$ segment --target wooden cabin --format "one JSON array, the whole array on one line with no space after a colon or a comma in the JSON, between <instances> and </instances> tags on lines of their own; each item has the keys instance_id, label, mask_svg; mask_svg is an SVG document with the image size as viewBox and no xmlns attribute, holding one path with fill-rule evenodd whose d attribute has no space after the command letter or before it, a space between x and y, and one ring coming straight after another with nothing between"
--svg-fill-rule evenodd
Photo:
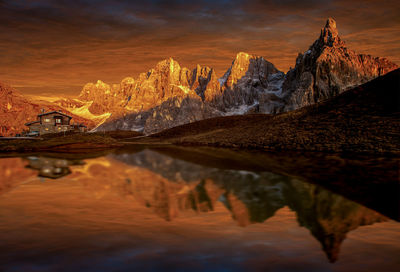
<instances>
[{"instance_id":1,"label":"wooden cabin","mask_svg":"<svg viewBox=\"0 0 400 272\"><path fill-rule=\"evenodd\" d=\"M70 124L72 117L66 114L61 111L51 111L47 113L43 111L42 113L38 115L38 120L24 124L29 127L28 135L31 136L42 135L52 133L69 132L67 131L86 132L86 126L82 124Z\"/></svg>"}]
</instances>

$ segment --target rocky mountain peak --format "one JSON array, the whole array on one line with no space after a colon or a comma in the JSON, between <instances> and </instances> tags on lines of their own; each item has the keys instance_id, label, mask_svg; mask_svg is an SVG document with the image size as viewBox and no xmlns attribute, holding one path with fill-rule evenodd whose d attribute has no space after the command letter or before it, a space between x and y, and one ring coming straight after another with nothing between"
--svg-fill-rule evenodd
<instances>
[{"instance_id":1,"label":"rocky mountain peak","mask_svg":"<svg viewBox=\"0 0 400 272\"><path fill-rule=\"evenodd\" d=\"M220 86L216 75L214 69L207 66L202 67L198 64L192 72L192 76L190 80L190 85L193 90L204 100L210 99L219 93ZM204 94L207 90L207 95Z\"/></svg>"},{"instance_id":2,"label":"rocky mountain peak","mask_svg":"<svg viewBox=\"0 0 400 272\"><path fill-rule=\"evenodd\" d=\"M130 77L126 77L120 82L119 87L119 91L122 95L126 96L131 95L129 94L133 91L136 82L134 78Z\"/></svg>"},{"instance_id":3,"label":"rocky mountain peak","mask_svg":"<svg viewBox=\"0 0 400 272\"><path fill-rule=\"evenodd\" d=\"M325 26L325 29L328 29L332 31L332 32L336 31L337 33L336 22L333 18L328 18Z\"/></svg>"},{"instance_id":4,"label":"rocky mountain peak","mask_svg":"<svg viewBox=\"0 0 400 272\"><path fill-rule=\"evenodd\" d=\"M88 83L84 85L79 96L80 99L89 101L94 100L96 96L102 95L110 93L111 89L110 85L109 85L104 82L100 80L96 80L98 81L94 84L92 83Z\"/></svg>"},{"instance_id":5,"label":"rocky mountain peak","mask_svg":"<svg viewBox=\"0 0 400 272\"><path fill-rule=\"evenodd\" d=\"M232 63L235 68L245 68L248 66L250 59L252 59L263 58L258 56L249 54L244 52L239 52L236 56Z\"/></svg>"},{"instance_id":6,"label":"rocky mountain peak","mask_svg":"<svg viewBox=\"0 0 400 272\"><path fill-rule=\"evenodd\" d=\"M158 72L164 72L169 71L170 73L174 73L174 71L177 71L181 69L181 68L178 62L176 61L171 57L170 58L163 60L158 63L157 64L154 70Z\"/></svg>"},{"instance_id":7,"label":"rocky mountain peak","mask_svg":"<svg viewBox=\"0 0 400 272\"><path fill-rule=\"evenodd\" d=\"M243 52L239 52L236 56L235 60L238 61L244 60L248 60L249 58L253 58L257 56L253 55L251 55L247 53Z\"/></svg>"},{"instance_id":8,"label":"rocky mountain peak","mask_svg":"<svg viewBox=\"0 0 400 272\"><path fill-rule=\"evenodd\" d=\"M254 59L258 57L254 56L253 56L243 52L239 52L233 61L231 66L220 80L221 86L225 87L226 88L231 88L240 79L246 74L250 61L250 59Z\"/></svg>"},{"instance_id":9,"label":"rocky mountain peak","mask_svg":"<svg viewBox=\"0 0 400 272\"><path fill-rule=\"evenodd\" d=\"M270 74L274 74L279 72L274 65L263 58L263 57L242 52L239 52L236 56L232 63L231 67L227 71L225 74L219 81L223 89L231 89L240 84L245 82L254 81L260 82L267 78Z\"/></svg>"},{"instance_id":10,"label":"rocky mountain peak","mask_svg":"<svg viewBox=\"0 0 400 272\"><path fill-rule=\"evenodd\" d=\"M347 48L339 36L335 20L329 18L321 32L320 36L304 54L299 54L296 60L296 64L295 68L289 71L283 84L283 91L287 97L285 103L286 105L284 111L292 110L324 100L328 99L338 94L351 87L362 84L376 77L387 73L397 68L397 65L383 58L373 57L370 55L359 54Z\"/></svg>"},{"instance_id":11,"label":"rocky mountain peak","mask_svg":"<svg viewBox=\"0 0 400 272\"><path fill-rule=\"evenodd\" d=\"M120 84L121 84L121 86L131 85L135 84L135 79L131 77L127 77L123 79Z\"/></svg>"},{"instance_id":12,"label":"rocky mountain peak","mask_svg":"<svg viewBox=\"0 0 400 272\"><path fill-rule=\"evenodd\" d=\"M213 70L213 69L207 66L202 67L198 64L197 64L193 71L193 79L196 79L200 77L201 76L206 77L211 70Z\"/></svg>"},{"instance_id":13,"label":"rocky mountain peak","mask_svg":"<svg viewBox=\"0 0 400 272\"><path fill-rule=\"evenodd\" d=\"M344 42L341 40L338 34L338 30L336 26L336 22L333 18L328 18L326 22L325 27L321 30L321 34L319 39L316 45L320 47L327 46L333 47L334 46L344 46Z\"/></svg>"},{"instance_id":14,"label":"rocky mountain peak","mask_svg":"<svg viewBox=\"0 0 400 272\"><path fill-rule=\"evenodd\" d=\"M109 85L104 82L100 80L97 80L96 85L96 87L105 88L109 87Z\"/></svg>"}]
</instances>

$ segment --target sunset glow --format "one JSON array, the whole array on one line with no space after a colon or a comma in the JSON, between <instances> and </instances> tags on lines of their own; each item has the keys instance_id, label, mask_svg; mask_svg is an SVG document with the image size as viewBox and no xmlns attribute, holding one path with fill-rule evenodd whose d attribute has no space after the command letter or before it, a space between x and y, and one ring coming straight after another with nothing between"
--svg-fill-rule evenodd
<instances>
[{"instance_id":1,"label":"sunset glow","mask_svg":"<svg viewBox=\"0 0 400 272\"><path fill-rule=\"evenodd\" d=\"M2 54L0 62L0 80L28 94L51 95L77 95L85 83L100 80L109 83L118 83L127 76L137 78L139 73L146 72L162 60L172 56L181 66L192 69L198 64L215 68L218 77L223 75L238 52L261 55L284 72L294 66L297 53L305 51L317 37L326 19L332 16L337 22L341 37L347 42L348 47L358 52L387 58L400 65L400 22L399 18L400 8L398 1L318 1L314 0L298 1L289 0L273 1L205 1L111 1L76 1L72 2L43 0L39 1L6 1L0 1L0 47Z\"/></svg>"}]
</instances>

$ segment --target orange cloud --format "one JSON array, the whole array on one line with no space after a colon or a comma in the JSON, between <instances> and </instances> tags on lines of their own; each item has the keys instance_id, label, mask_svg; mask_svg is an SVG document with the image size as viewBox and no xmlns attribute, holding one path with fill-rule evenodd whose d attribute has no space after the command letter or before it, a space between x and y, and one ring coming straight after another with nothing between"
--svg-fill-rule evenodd
<instances>
[{"instance_id":1,"label":"orange cloud","mask_svg":"<svg viewBox=\"0 0 400 272\"><path fill-rule=\"evenodd\" d=\"M147 71L159 61L172 56L182 65L192 69L197 64L214 67L219 77L226 71L237 52L242 51L263 56L285 72L292 66L298 53L306 50L318 36L319 32L327 17L334 17L337 21L340 33L351 49L364 53L388 58L399 64L400 60L399 36L400 24L398 17L400 6L397 1L318 1L314 0L296 1L291 0L271 1L208 1L204 0L193 4L188 1L148 1L144 4L137 1L100 1L93 4L88 1L76 1L72 4L61 1L40 0L31 2L9 1L0 1L0 31L2 35L0 42L0 50L3 54L0 60L0 80L27 92L43 94L77 94L84 84L99 79L111 83L116 83L126 76L136 77L139 73Z\"/></svg>"}]
</instances>

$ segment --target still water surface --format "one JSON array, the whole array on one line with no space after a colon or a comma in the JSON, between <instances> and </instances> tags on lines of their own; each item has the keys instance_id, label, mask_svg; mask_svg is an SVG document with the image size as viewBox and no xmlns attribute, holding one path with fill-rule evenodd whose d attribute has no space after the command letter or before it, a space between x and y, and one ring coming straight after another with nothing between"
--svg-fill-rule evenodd
<instances>
[{"instance_id":1,"label":"still water surface","mask_svg":"<svg viewBox=\"0 0 400 272\"><path fill-rule=\"evenodd\" d=\"M235 152L214 152L181 149L155 150L142 148L95 155L32 154L27 157L0 158L0 271L197 271L400 271L400 226L393 212L378 208L379 212L370 207L375 207L371 201L366 200L368 207L349 199L317 185L318 180L343 180L338 171L328 172L335 166L329 165L318 174L302 173L316 169L304 169L303 165L293 169L293 162L280 161L274 166L276 159L242 154L235 159ZM344 169L347 165L341 161L335 169ZM322 164L318 161L307 165Z\"/></svg>"}]
</instances>

